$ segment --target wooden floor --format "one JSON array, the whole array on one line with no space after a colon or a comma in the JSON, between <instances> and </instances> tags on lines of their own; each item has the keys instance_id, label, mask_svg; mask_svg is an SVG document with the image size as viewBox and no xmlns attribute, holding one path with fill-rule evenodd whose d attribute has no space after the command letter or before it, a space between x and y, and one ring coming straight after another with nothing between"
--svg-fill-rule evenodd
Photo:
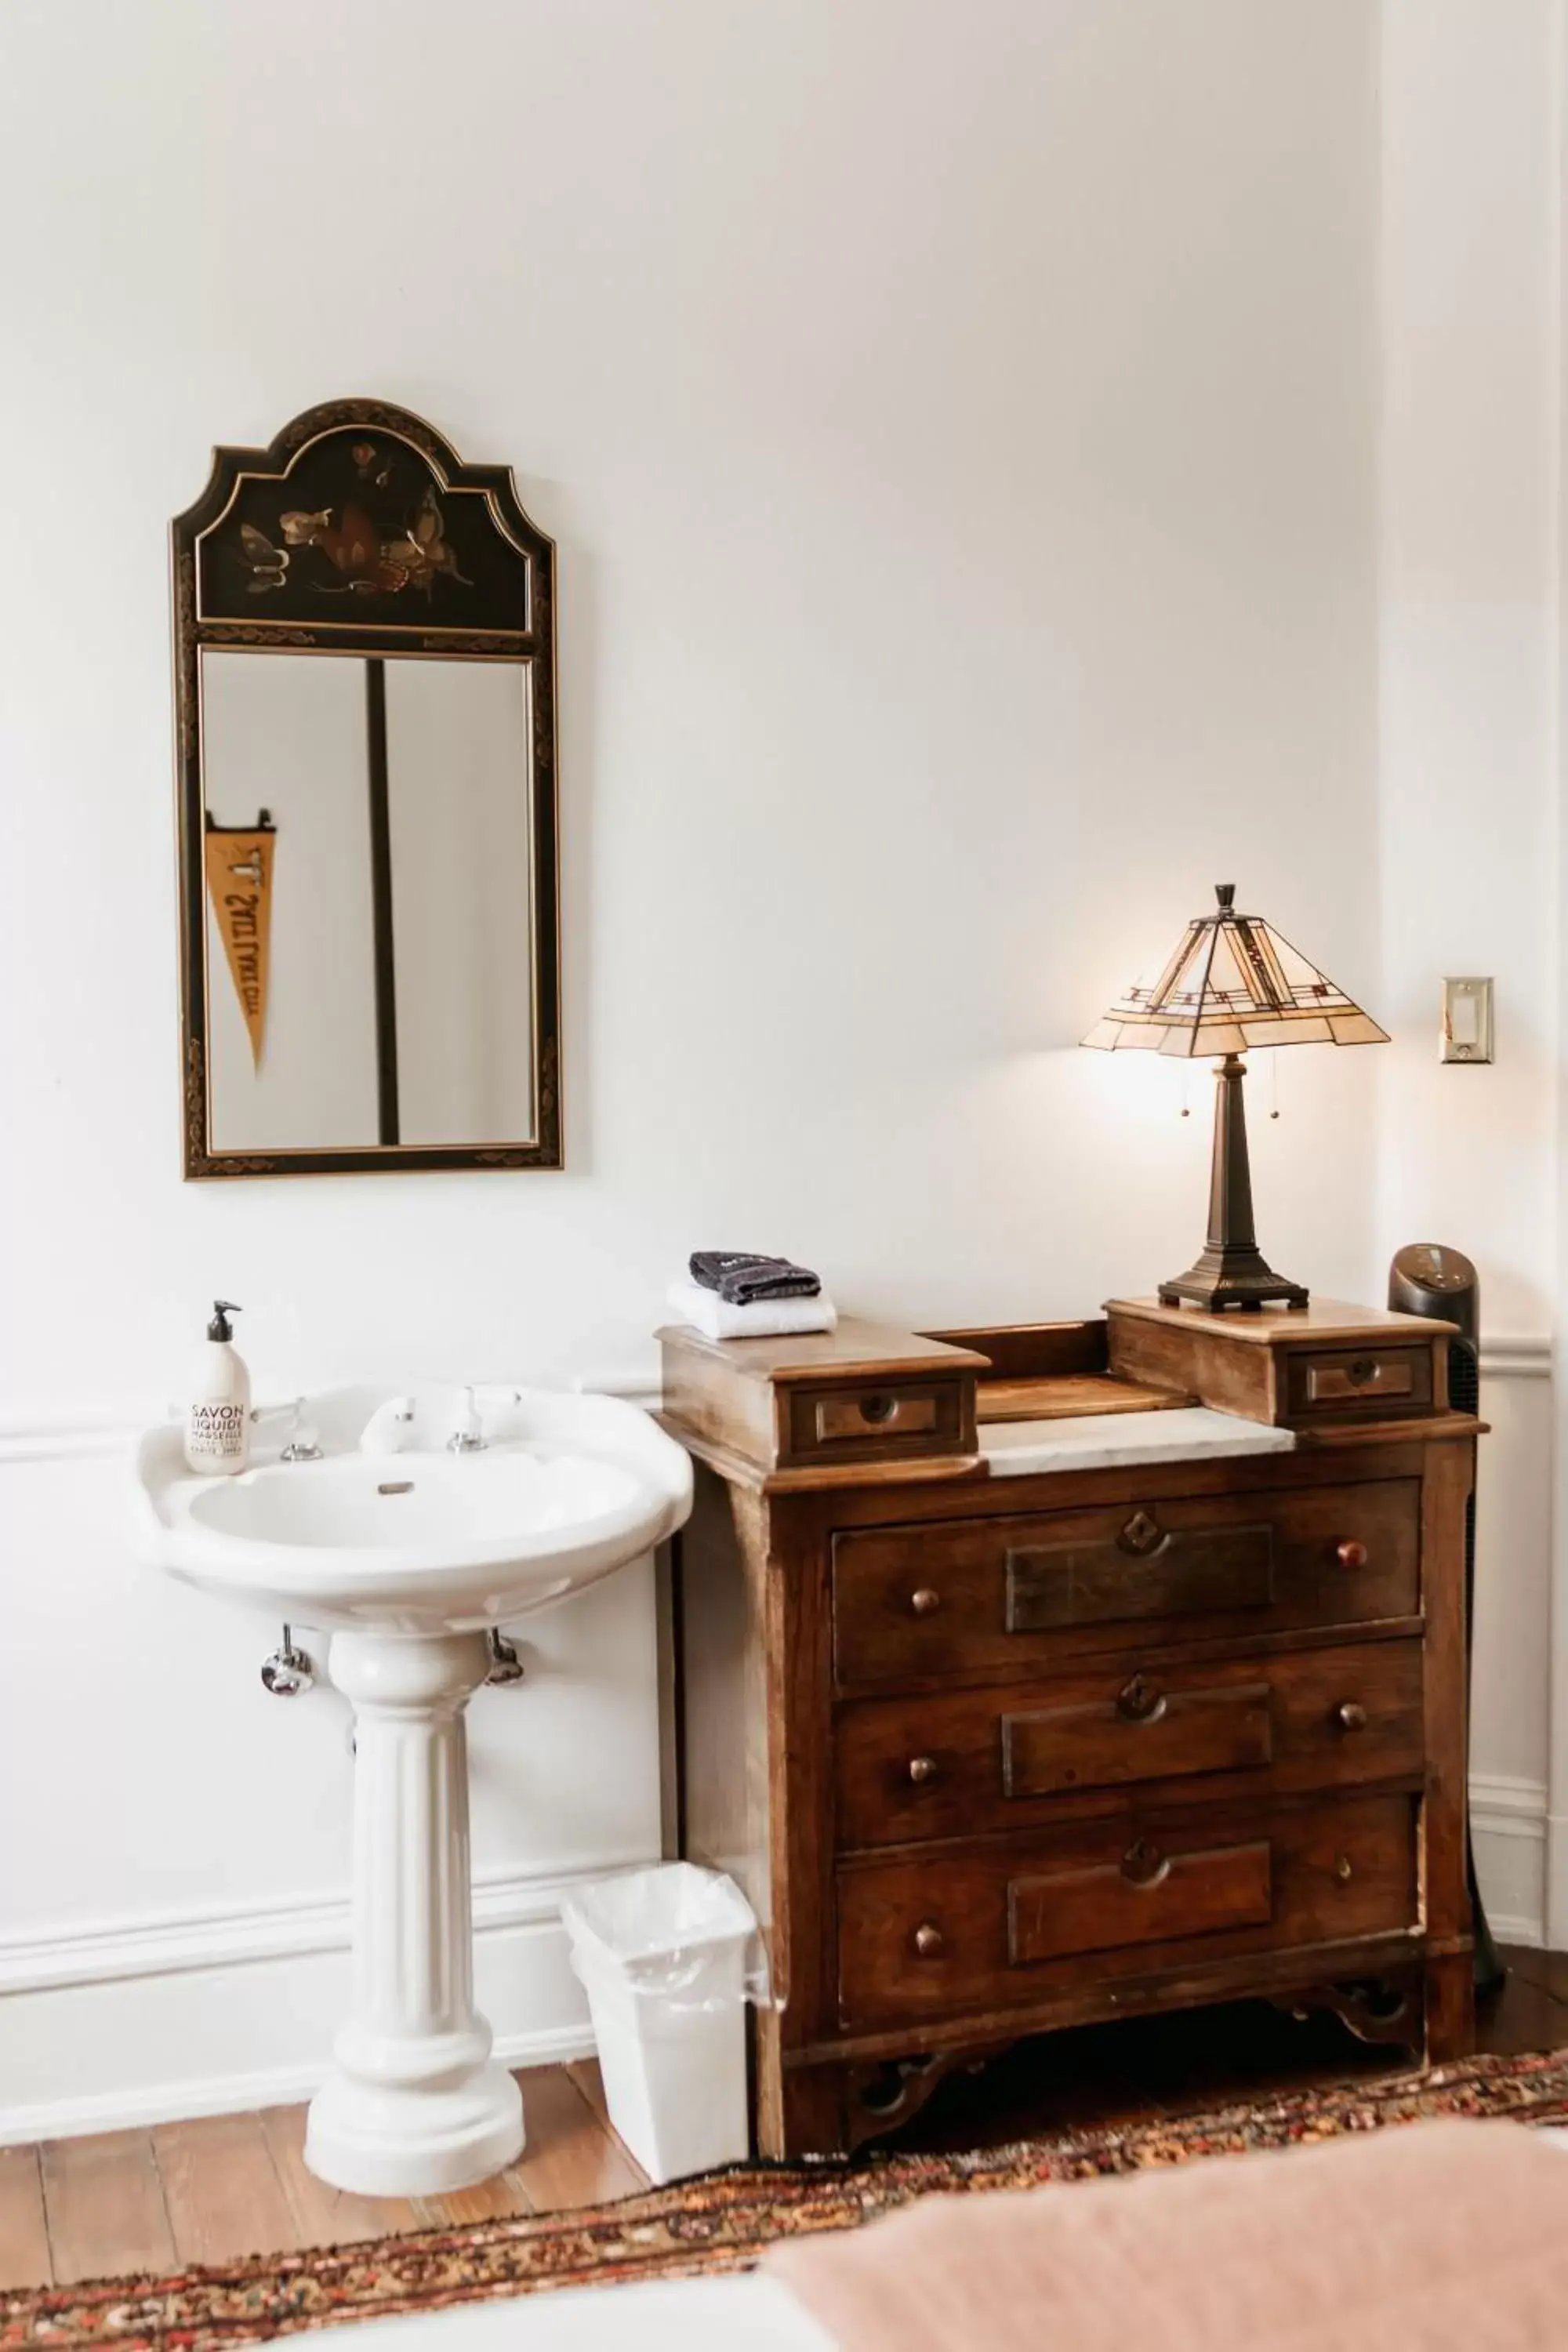
<instances>
[{"instance_id":1,"label":"wooden floor","mask_svg":"<svg viewBox=\"0 0 1568 2352\"><path fill-rule=\"evenodd\" d=\"M479 2188L428 2200L372 2200L331 2190L303 2165L301 2105L0 2149L0 2289L224 2262L255 2252L285 2252L469 2221L540 2212L615 2199L646 2186L642 2173L606 2124L596 2065L590 2063L521 2073L530 2144L516 2166ZM1398 2064L1397 2053L1360 2045L1327 2015L1299 2023L1261 2003L1076 2030L1025 2043L975 2076L950 2079L898 2144L933 2150L990 2145L1053 2128L1142 2120ZM1568 2047L1568 1956L1510 1950L1508 1984L1481 2010L1480 2047L1500 2053Z\"/></svg>"},{"instance_id":2,"label":"wooden floor","mask_svg":"<svg viewBox=\"0 0 1568 2352\"><path fill-rule=\"evenodd\" d=\"M516 2166L476 2188L429 2200L384 2200L353 2196L321 2183L303 2165L304 2106L300 2105L0 2149L0 2289L228 2261L254 2252L286 2252L481 2219L509 2217L617 2199L647 2185L644 2175L605 2121L597 2066L591 2062L521 2072L529 2145Z\"/></svg>"}]
</instances>

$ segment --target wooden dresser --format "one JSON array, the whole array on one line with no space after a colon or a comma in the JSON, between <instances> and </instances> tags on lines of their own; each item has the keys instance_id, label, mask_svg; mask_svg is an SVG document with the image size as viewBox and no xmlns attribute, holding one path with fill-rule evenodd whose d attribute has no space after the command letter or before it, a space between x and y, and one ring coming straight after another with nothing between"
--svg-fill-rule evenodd
<instances>
[{"instance_id":1,"label":"wooden dresser","mask_svg":"<svg viewBox=\"0 0 1568 2352\"><path fill-rule=\"evenodd\" d=\"M697 1502L673 1569L681 1852L735 1875L765 1925L777 2005L758 2013L754 2054L755 2144L768 2157L842 2151L909 2118L949 2069L1052 2027L1251 1995L1337 2009L1361 2032L1447 2058L1473 2046L1473 1975L1466 1883L1464 1540L1479 1423L1447 1410L1447 1326L1332 1305L1225 1318L1128 1300L1092 1322L926 1336L846 1321L832 1337L714 1343L684 1326L663 1331L666 1423L698 1457ZM988 1427L1011 1443L1106 1436L1062 1415L1140 1413L1139 1441L1157 1444L1163 1410L1197 1404L1294 1434L1289 1450L1000 1472L1034 1455L981 1451Z\"/></svg>"}]
</instances>

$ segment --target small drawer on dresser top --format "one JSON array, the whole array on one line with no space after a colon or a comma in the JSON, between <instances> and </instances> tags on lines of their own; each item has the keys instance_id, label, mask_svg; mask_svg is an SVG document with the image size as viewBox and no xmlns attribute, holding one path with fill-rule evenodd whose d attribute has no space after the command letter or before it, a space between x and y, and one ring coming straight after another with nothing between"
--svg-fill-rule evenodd
<instances>
[{"instance_id":1,"label":"small drawer on dresser top","mask_svg":"<svg viewBox=\"0 0 1568 2352\"><path fill-rule=\"evenodd\" d=\"M781 1392L785 1418L782 1458L794 1462L857 1460L955 1451L973 1439L965 1430L966 1390L959 1380L930 1379L867 1386L795 1387Z\"/></svg>"},{"instance_id":2,"label":"small drawer on dresser top","mask_svg":"<svg viewBox=\"0 0 1568 2352\"><path fill-rule=\"evenodd\" d=\"M847 1703L839 1710L835 1733L838 1839L845 1850L959 1836L1042 1823L1068 1799L1081 1811L1116 1805L1121 1792L1159 1780L1162 1802L1289 1795L1420 1777L1424 1766L1422 1648L1419 1641L1401 1641L1168 1666L1123 1661L1037 1683Z\"/></svg>"},{"instance_id":3,"label":"small drawer on dresser top","mask_svg":"<svg viewBox=\"0 0 1568 2352\"><path fill-rule=\"evenodd\" d=\"M1403 1412L1428 1412L1433 1402L1433 1354L1429 1347L1373 1347L1290 1353L1285 1362L1286 1406L1290 1418L1378 1419Z\"/></svg>"},{"instance_id":4,"label":"small drawer on dresser top","mask_svg":"<svg viewBox=\"0 0 1568 2352\"><path fill-rule=\"evenodd\" d=\"M1219 1808L1179 1819L1124 1816L936 1858L849 1864L838 1875L841 2023L850 2028L976 2009L1024 2008L1082 1979L1082 1959L1092 1953L1102 1980L1280 1948L1355 1939L1411 1929L1417 1916L1413 1800L1395 1795L1339 1800L1278 1811Z\"/></svg>"},{"instance_id":5,"label":"small drawer on dresser top","mask_svg":"<svg viewBox=\"0 0 1568 2352\"><path fill-rule=\"evenodd\" d=\"M966 1671L1001 1670L1110 1650L1309 1627L1348 1626L1415 1614L1419 1592L1419 1482L1403 1478L1237 1496L1160 1498L1079 1511L842 1532L834 1538L833 1595L836 1673L841 1688L906 1683Z\"/></svg>"}]
</instances>

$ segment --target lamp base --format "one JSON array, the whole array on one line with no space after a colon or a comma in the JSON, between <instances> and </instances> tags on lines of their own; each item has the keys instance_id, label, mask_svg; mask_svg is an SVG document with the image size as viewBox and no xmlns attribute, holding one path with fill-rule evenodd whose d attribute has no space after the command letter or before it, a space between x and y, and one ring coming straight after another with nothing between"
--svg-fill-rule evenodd
<instances>
[{"instance_id":1,"label":"lamp base","mask_svg":"<svg viewBox=\"0 0 1568 2352\"><path fill-rule=\"evenodd\" d=\"M1273 1272L1256 1247L1248 1251L1205 1251L1185 1274L1158 1286L1160 1304L1174 1306L1185 1301L1208 1311L1220 1312L1233 1307L1255 1312L1267 1304L1279 1303L1292 1308L1305 1308L1309 1303L1309 1290Z\"/></svg>"},{"instance_id":2,"label":"lamp base","mask_svg":"<svg viewBox=\"0 0 1568 2352\"><path fill-rule=\"evenodd\" d=\"M1215 1106L1208 1227L1205 1249L1189 1271L1159 1286L1159 1303L1175 1307L1186 1301L1213 1313L1236 1307L1253 1312L1272 1302L1301 1309L1309 1304L1309 1290L1276 1274L1263 1257L1256 1241L1243 1093L1245 1066L1240 1053L1230 1052L1215 1064Z\"/></svg>"}]
</instances>

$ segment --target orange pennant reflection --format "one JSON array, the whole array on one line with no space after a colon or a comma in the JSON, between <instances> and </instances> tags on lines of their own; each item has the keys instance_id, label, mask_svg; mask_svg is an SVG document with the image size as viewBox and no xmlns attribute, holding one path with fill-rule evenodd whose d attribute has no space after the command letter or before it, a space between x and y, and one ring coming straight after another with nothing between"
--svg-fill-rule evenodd
<instances>
[{"instance_id":1,"label":"orange pennant reflection","mask_svg":"<svg viewBox=\"0 0 1568 2352\"><path fill-rule=\"evenodd\" d=\"M214 911L224 942L230 972L250 1038L254 1066L258 1069L263 1049L269 972L270 904L276 837L273 828L241 829L209 826L205 842L206 880Z\"/></svg>"}]
</instances>

